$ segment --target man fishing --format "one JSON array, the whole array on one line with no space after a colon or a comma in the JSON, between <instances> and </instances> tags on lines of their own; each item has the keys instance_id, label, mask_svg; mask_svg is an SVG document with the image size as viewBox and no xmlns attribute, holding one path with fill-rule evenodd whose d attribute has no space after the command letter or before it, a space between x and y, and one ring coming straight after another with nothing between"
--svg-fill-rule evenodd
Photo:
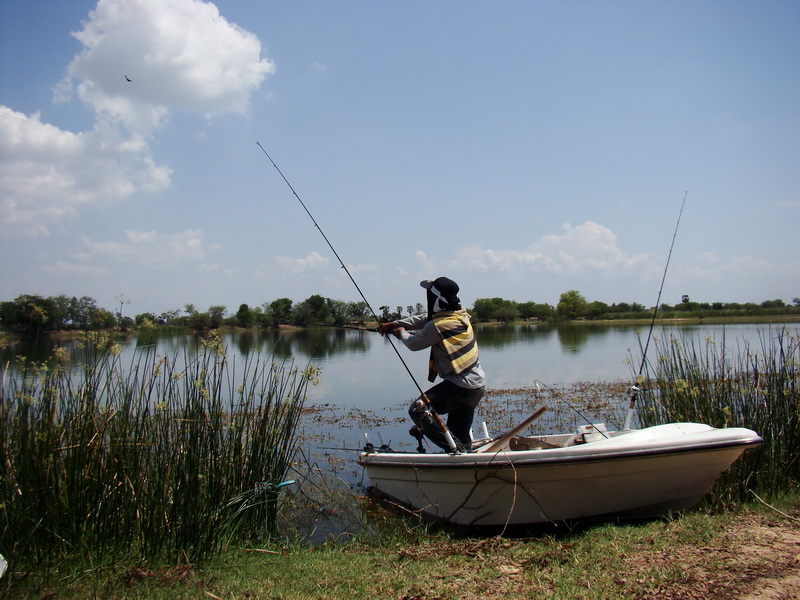
<instances>
[{"instance_id":1,"label":"man fishing","mask_svg":"<svg viewBox=\"0 0 800 600\"><path fill-rule=\"evenodd\" d=\"M413 351L430 348L429 381L433 382L438 374L442 381L430 388L425 394L432 408L440 415L448 414L447 426L459 450L471 450L470 430L473 420L475 409L484 395L485 385L485 376L479 361L478 348L467 311L462 308L458 296L459 286L448 277L440 277L434 280L424 280L419 284L427 290L427 301L428 313L380 324L378 328L381 335L391 333ZM415 424L409 432L421 443L424 434L432 443L447 451L452 450L443 429L432 416L424 399L420 397L412 403L408 413Z\"/></svg>"}]
</instances>

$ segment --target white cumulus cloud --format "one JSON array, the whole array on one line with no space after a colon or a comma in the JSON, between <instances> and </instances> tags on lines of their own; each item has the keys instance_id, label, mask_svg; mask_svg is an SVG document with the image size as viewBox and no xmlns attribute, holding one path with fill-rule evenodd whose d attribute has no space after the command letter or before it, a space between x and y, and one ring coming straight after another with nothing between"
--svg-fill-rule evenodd
<instances>
[{"instance_id":1,"label":"white cumulus cloud","mask_svg":"<svg viewBox=\"0 0 800 600\"><path fill-rule=\"evenodd\" d=\"M83 253L95 259L108 258L160 269L170 268L185 262L204 260L210 248L204 242L204 231L189 229L181 232L165 234L153 231L125 231L125 240L100 242L94 241L87 237L83 237Z\"/></svg>"},{"instance_id":2,"label":"white cumulus cloud","mask_svg":"<svg viewBox=\"0 0 800 600\"><path fill-rule=\"evenodd\" d=\"M171 171L168 167L155 165L145 144L139 136L123 137L113 128L100 123L89 132L73 133L43 122L38 114L29 116L0 105L0 226L7 234L16 233L35 235L47 234L54 223L75 217L83 205L110 204L125 200L137 191L156 192L169 187Z\"/></svg>"},{"instance_id":3,"label":"white cumulus cloud","mask_svg":"<svg viewBox=\"0 0 800 600\"><path fill-rule=\"evenodd\" d=\"M456 255L455 264L461 267L481 272L492 271L514 272L523 271L540 271L558 273L580 273L590 271L629 271L639 266L650 264L646 254L628 254L618 247L618 237L607 227L587 220L582 225L574 226L568 223L563 225L561 234L545 235L526 248L520 249L493 249L475 245L464 248Z\"/></svg>"},{"instance_id":4,"label":"white cumulus cloud","mask_svg":"<svg viewBox=\"0 0 800 600\"><path fill-rule=\"evenodd\" d=\"M0 228L5 235L47 235L54 226L76 217L82 208L125 201L138 193L155 193L170 187L172 169L154 163L148 144L172 111L183 110L207 116L247 112L250 95L276 67L272 61L261 57L261 44L256 36L223 18L214 4L197 0L100 0L81 30L72 34L84 46L68 65L67 76L55 87L54 100L66 103L76 94L95 116L95 124L89 131L73 133L42 121L39 114L26 115L0 105Z\"/></svg>"},{"instance_id":5,"label":"white cumulus cloud","mask_svg":"<svg viewBox=\"0 0 800 600\"><path fill-rule=\"evenodd\" d=\"M312 252L307 257L301 258L294 258L283 256L279 257L275 257L274 262L279 272L285 275L299 275L309 271L318 271L327 269L330 263L328 259L316 252Z\"/></svg>"},{"instance_id":6,"label":"white cumulus cloud","mask_svg":"<svg viewBox=\"0 0 800 600\"><path fill-rule=\"evenodd\" d=\"M70 62L67 78L57 87L57 96L64 99L74 87L80 99L102 115L121 121L133 130L148 131L159 126L171 110L184 110L210 115L230 112L244 114L248 107L250 93L259 87L267 75L275 71L275 63L261 56L261 43L255 35L226 20L214 4L195 0L100 0L82 30L72 34L83 44L83 50Z\"/></svg>"}]
</instances>

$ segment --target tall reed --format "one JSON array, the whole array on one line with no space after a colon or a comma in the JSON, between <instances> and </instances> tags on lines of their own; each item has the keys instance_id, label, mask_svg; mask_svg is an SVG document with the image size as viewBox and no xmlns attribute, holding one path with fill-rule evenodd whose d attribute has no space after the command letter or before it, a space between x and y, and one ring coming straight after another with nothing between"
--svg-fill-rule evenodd
<instances>
[{"instance_id":1,"label":"tall reed","mask_svg":"<svg viewBox=\"0 0 800 600\"><path fill-rule=\"evenodd\" d=\"M48 568L61 556L84 554L93 560L133 551L141 557L178 557L194 562L205 560L229 540L252 536L274 536L278 491L295 452L295 434L308 385L316 382L317 370L309 365L303 370L290 363L273 363L256 355L239 367L228 361L219 337L214 335L202 340L194 356L181 359L158 355L151 349L138 350L129 364L123 366L118 346L102 334L88 337L82 368L67 367L69 356L60 348L46 364L22 362L3 371L0 397L0 551L17 571Z\"/></svg>"},{"instance_id":2,"label":"tall reed","mask_svg":"<svg viewBox=\"0 0 800 600\"><path fill-rule=\"evenodd\" d=\"M754 430L766 440L760 448L748 451L726 474L715 491L720 498L738 499L746 496L745 488L769 494L782 491L800 482L800 338L785 328L766 328L759 334L759 347L752 347L748 342L708 339L703 342L694 339L672 338L656 341L657 362L647 365L645 390L640 394L639 419L646 426L668 422L689 421L706 423L715 427L741 426Z\"/></svg>"}]
</instances>

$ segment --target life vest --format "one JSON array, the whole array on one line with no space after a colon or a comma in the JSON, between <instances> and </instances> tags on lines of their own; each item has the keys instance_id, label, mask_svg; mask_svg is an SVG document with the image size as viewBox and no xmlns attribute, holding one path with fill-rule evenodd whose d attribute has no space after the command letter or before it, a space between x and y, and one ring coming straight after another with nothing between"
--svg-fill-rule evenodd
<instances>
[{"instance_id":1,"label":"life vest","mask_svg":"<svg viewBox=\"0 0 800 600\"><path fill-rule=\"evenodd\" d=\"M434 316L434 325L443 338L442 343L451 363L452 371L458 374L473 366L478 360L478 348L467 311L463 309L455 311L446 311L438 313ZM433 359L433 347L429 363L429 381L433 382L438 372Z\"/></svg>"}]
</instances>

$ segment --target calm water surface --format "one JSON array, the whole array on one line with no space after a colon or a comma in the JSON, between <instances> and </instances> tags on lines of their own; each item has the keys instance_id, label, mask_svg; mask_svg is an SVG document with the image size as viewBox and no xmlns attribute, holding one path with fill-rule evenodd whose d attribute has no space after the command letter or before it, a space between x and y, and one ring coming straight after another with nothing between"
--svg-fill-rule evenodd
<instances>
[{"instance_id":1,"label":"calm water surface","mask_svg":"<svg viewBox=\"0 0 800 600\"><path fill-rule=\"evenodd\" d=\"M481 362L487 375L487 389L507 389L533 386L538 379L543 385L555 386L587 381L631 381L638 370L648 327L625 325L575 325L558 326L515 325L479 328L476 333L480 349ZM428 351L412 352L395 339L382 338L376 333L342 329L306 331L280 335L260 333L230 334L224 338L229 349L241 355L255 351L293 357L302 364L309 360L322 367L321 383L310 392L310 401L373 409L385 405L388 399L410 399L417 395L417 388L398 356L398 352L423 389L427 388ZM700 342L711 340L735 350L739 345L748 344L753 348L760 347L762 337L774 335L782 325L672 325L655 328L648 357L655 358L655 340L674 338L694 339Z\"/></svg>"},{"instance_id":2,"label":"calm water surface","mask_svg":"<svg viewBox=\"0 0 800 600\"><path fill-rule=\"evenodd\" d=\"M349 329L319 328L290 332L258 331L226 333L222 337L232 361L242 361L244 356L259 353L264 357L291 358L301 365L311 362L322 368L320 384L310 389L309 400L314 403L327 403L362 409L377 409L390 403L409 400L417 395L417 389L400 356L424 390L427 386L427 351L411 352L395 339L383 338L376 333ZM479 327L476 332L488 389L507 389L533 386L536 380L547 386L556 386L578 382L633 380L641 359L641 347L646 341L648 327L628 325L598 325L583 324L555 326L525 325ZM731 325L666 325L655 328L648 356L652 360L655 356L655 340L673 337L724 343L735 353L737 347L747 344L752 348L760 347L762 338L776 334L780 328L787 327L796 334L797 323L786 325L739 324ZM163 336L148 340L133 337L123 342L123 366L136 359L136 353L146 348L167 356L197 353L198 338L193 335ZM50 355L55 342L23 344L0 351L0 359L4 365L17 353L39 361ZM69 347L73 342L61 343Z\"/></svg>"}]
</instances>

